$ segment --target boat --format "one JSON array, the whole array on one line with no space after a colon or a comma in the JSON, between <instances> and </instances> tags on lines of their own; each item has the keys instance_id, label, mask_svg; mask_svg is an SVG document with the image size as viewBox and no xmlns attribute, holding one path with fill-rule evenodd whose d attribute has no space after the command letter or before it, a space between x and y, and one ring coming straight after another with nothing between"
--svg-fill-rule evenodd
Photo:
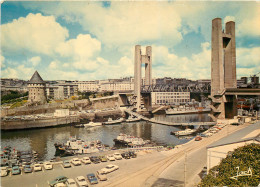
<instances>
[{"instance_id":1,"label":"boat","mask_svg":"<svg viewBox=\"0 0 260 187\"><path fill-rule=\"evenodd\" d=\"M128 146L142 146L150 142L151 141L146 141L141 138L132 136L130 135L128 135L121 133L116 137L118 138L114 139L115 145Z\"/></svg>"},{"instance_id":2,"label":"boat","mask_svg":"<svg viewBox=\"0 0 260 187\"><path fill-rule=\"evenodd\" d=\"M107 125L118 124L125 121L125 119L124 118L120 118L116 120L114 120L111 118L109 118L107 122L104 122L104 125Z\"/></svg>"},{"instance_id":3,"label":"boat","mask_svg":"<svg viewBox=\"0 0 260 187\"><path fill-rule=\"evenodd\" d=\"M84 128L86 126L83 124L79 124L74 126L76 128Z\"/></svg>"},{"instance_id":4,"label":"boat","mask_svg":"<svg viewBox=\"0 0 260 187\"><path fill-rule=\"evenodd\" d=\"M177 108L170 108L166 110L165 111L167 115L174 115L187 114L202 113L206 112L210 112L211 110L210 108L198 107L197 108L193 107L185 107L183 108L179 107Z\"/></svg>"},{"instance_id":5,"label":"boat","mask_svg":"<svg viewBox=\"0 0 260 187\"><path fill-rule=\"evenodd\" d=\"M176 131L171 133L174 133L174 135L181 136L189 135L195 133L196 131L196 129L190 129L188 128L182 131Z\"/></svg>"},{"instance_id":6,"label":"boat","mask_svg":"<svg viewBox=\"0 0 260 187\"><path fill-rule=\"evenodd\" d=\"M136 122L141 120L141 118L137 117L130 115L132 116L127 117L129 118L124 121L128 122Z\"/></svg>"},{"instance_id":7,"label":"boat","mask_svg":"<svg viewBox=\"0 0 260 187\"><path fill-rule=\"evenodd\" d=\"M88 122L90 123L84 124L84 127L91 127L102 126L102 123L100 122Z\"/></svg>"}]
</instances>

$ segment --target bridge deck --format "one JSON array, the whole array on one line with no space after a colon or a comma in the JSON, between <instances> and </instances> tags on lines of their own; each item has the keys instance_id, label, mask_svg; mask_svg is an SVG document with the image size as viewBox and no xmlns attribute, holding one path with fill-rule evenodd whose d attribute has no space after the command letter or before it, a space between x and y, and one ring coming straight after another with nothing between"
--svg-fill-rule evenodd
<instances>
[{"instance_id":1,"label":"bridge deck","mask_svg":"<svg viewBox=\"0 0 260 187\"><path fill-rule=\"evenodd\" d=\"M132 115L142 119L146 121L150 121L149 122L163 125L172 126L181 126L196 125L214 125L217 123L215 122L197 122L183 123L179 122L179 123L168 122L164 121L159 121L154 119L150 119L139 114L128 109L125 109L125 113L126 112Z\"/></svg>"}]
</instances>

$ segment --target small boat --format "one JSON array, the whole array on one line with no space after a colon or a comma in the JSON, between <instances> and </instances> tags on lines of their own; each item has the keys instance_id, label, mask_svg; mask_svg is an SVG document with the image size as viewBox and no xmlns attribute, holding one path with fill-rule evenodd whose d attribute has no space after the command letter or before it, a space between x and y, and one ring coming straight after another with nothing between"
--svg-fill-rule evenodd
<instances>
[{"instance_id":1,"label":"small boat","mask_svg":"<svg viewBox=\"0 0 260 187\"><path fill-rule=\"evenodd\" d=\"M84 128L85 127L84 124L78 124L80 125L76 125L73 127L78 128Z\"/></svg>"},{"instance_id":2,"label":"small boat","mask_svg":"<svg viewBox=\"0 0 260 187\"><path fill-rule=\"evenodd\" d=\"M127 117L129 118L124 121L128 122L136 122L141 120L142 119L137 117L130 115L132 116Z\"/></svg>"},{"instance_id":3,"label":"small boat","mask_svg":"<svg viewBox=\"0 0 260 187\"><path fill-rule=\"evenodd\" d=\"M197 131L194 129L190 129L188 128L182 131L178 131L174 132L171 132L175 134L173 135L182 136L189 135L194 133Z\"/></svg>"},{"instance_id":4,"label":"small boat","mask_svg":"<svg viewBox=\"0 0 260 187\"><path fill-rule=\"evenodd\" d=\"M84 124L84 127L91 127L102 126L102 123L98 122L89 122L88 124Z\"/></svg>"},{"instance_id":5,"label":"small boat","mask_svg":"<svg viewBox=\"0 0 260 187\"><path fill-rule=\"evenodd\" d=\"M111 118L109 118L107 122L104 122L104 125L108 125L117 124L122 122L126 120L124 118L120 118L116 120L114 120Z\"/></svg>"}]
</instances>

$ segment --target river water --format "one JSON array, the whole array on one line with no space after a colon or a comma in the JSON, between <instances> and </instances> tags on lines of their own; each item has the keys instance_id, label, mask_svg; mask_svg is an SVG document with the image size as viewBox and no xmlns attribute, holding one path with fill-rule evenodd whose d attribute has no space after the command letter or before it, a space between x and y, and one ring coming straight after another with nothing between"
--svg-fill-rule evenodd
<instances>
[{"instance_id":1,"label":"river water","mask_svg":"<svg viewBox=\"0 0 260 187\"><path fill-rule=\"evenodd\" d=\"M65 143L71 136L75 136L86 141L90 141L99 140L104 144L108 144L110 146L114 145L113 139L115 139L119 133L123 133L143 138L145 140L151 140L151 141L161 145L177 145L185 143L190 139L179 139L175 136L169 134L172 131L180 130L178 127L166 126L143 121L139 122L131 123L124 123L116 125L103 126L88 128L75 128L72 126L66 126L47 128L37 129L33 129L14 131L1 131L1 147L10 146L18 150L23 151L34 150L38 152L41 159L46 160L52 159L54 157L55 151L54 143ZM182 122L204 122L211 121L207 114L190 114L188 115L170 115L172 116L160 115L155 116L153 117L161 121Z\"/></svg>"}]
</instances>

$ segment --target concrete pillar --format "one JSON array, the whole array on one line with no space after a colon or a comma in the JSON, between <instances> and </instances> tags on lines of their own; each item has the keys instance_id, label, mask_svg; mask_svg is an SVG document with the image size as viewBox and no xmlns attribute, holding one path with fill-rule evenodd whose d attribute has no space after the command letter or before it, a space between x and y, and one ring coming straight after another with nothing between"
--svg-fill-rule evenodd
<instances>
[{"instance_id":1,"label":"concrete pillar","mask_svg":"<svg viewBox=\"0 0 260 187\"><path fill-rule=\"evenodd\" d=\"M223 53L222 30L222 23L220 18L214 18L216 19L212 20L212 37L211 44L212 48L211 55L211 94L212 96L217 94L222 87L223 90L224 86L224 74L223 57Z\"/></svg>"},{"instance_id":2,"label":"concrete pillar","mask_svg":"<svg viewBox=\"0 0 260 187\"><path fill-rule=\"evenodd\" d=\"M225 61L225 88L237 88L236 71L236 50L235 31L235 22L231 21L229 22L227 22L225 28L226 26L226 34L230 35L230 41L227 47Z\"/></svg>"},{"instance_id":3,"label":"concrete pillar","mask_svg":"<svg viewBox=\"0 0 260 187\"><path fill-rule=\"evenodd\" d=\"M141 106L141 77L142 79L141 70L141 47L140 45L136 45L135 48L135 66L134 83L134 92L137 97L136 99L137 105L136 103L137 109L138 110L140 110Z\"/></svg>"},{"instance_id":4,"label":"concrete pillar","mask_svg":"<svg viewBox=\"0 0 260 187\"><path fill-rule=\"evenodd\" d=\"M146 55L145 70L145 84L147 85L151 85L152 83L152 74L151 70L152 64L152 48L151 46L147 46L146 49Z\"/></svg>"}]
</instances>

